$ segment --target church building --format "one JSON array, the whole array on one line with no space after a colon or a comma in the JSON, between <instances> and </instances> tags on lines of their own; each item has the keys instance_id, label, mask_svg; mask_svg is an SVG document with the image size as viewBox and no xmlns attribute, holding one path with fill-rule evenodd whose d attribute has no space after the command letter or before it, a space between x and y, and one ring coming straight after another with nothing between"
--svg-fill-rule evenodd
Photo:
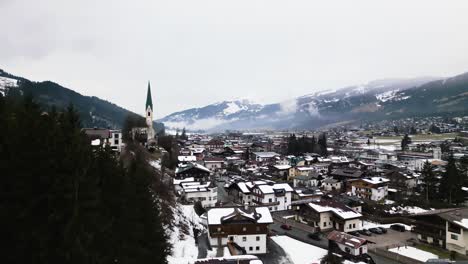
<instances>
[{"instance_id":1,"label":"church building","mask_svg":"<svg viewBox=\"0 0 468 264\"><path fill-rule=\"evenodd\" d=\"M150 82L148 82L147 96L146 103L146 107L145 105L146 111L146 117L147 131L148 143L155 140L155 131L153 127L153 106L151 93L151 89Z\"/></svg>"}]
</instances>

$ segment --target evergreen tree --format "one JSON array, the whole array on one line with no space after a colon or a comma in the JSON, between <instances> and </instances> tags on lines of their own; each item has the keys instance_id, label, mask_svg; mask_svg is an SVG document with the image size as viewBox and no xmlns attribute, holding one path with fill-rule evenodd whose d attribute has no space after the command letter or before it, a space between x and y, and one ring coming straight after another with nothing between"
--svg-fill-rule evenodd
<instances>
[{"instance_id":1,"label":"evergreen tree","mask_svg":"<svg viewBox=\"0 0 468 264\"><path fill-rule=\"evenodd\" d=\"M401 148L403 151L407 151L408 149L408 145L411 144L412 140L411 139L408 135L409 134L405 134L405 135L402 140L401 143Z\"/></svg>"},{"instance_id":2,"label":"evergreen tree","mask_svg":"<svg viewBox=\"0 0 468 264\"><path fill-rule=\"evenodd\" d=\"M321 133L319 137L317 144L318 143L320 151L320 154L324 156L328 156L328 152L327 147L328 149L326 135L325 133Z\"/></svg>"},{"instance_id":3,"label":"evergreen tree","mask_svg":"<svg viewBox=\"0 0 468 264\"><path fill-rule=\"evenodd\" d=\"M464 194L462 189L464 182L464 178L462 174L457 167L456 162L452 153L448 160L443 177L439 191L445 195L445 199L451 204L455 203L456 204L462 203L464 200Z\"/></svg>"},{"instance_id":4,"label":"evergreen tree","mask_svg":"<svg viewBox=\"0 0 468 264\"><path fill-rule=\"evenodd\" d=\"M426 161L423 168L422 173L425 185L426 201L427 202L428 202L433 199L435 195L437 192L437 188L438 180L434 172L433 171L432 165L427 161Z\"/></svg>"},{"instance_id":5,"label":"evergreen tree","mask_svg":"<svg viewBox=\"0 0 468 264\"><path fill-rule=\"evenodd\" d=\"M186 132L185 126L182 131L182 133L180 137L181 139L186 140L188 139L188 135L187 137Z\"/></svg>"}]
</instances>

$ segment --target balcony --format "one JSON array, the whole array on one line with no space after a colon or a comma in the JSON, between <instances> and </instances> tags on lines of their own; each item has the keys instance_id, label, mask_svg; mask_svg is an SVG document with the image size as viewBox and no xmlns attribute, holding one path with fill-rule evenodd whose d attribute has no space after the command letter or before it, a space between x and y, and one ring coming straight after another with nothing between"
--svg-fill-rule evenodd
<instances>
[{"instance_id":1,"label":"balcony","mask_svg":"<svg viewBox=\"0 0 468 264\"><path fill-rule=\"evenodd\" d=\"M268 202L264 203L260 201L254 200L252 202L259 205L268 206L275 206L280 204L280 202L279 201L275 202Z\"/></svg>"}]
</instances>

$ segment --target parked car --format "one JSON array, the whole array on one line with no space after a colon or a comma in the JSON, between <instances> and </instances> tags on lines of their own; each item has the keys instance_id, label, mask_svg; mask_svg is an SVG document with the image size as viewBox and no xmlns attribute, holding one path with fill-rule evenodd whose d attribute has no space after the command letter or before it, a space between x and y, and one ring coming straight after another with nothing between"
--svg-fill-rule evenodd
<instances>
[{"instance_id":1,"label":"parked car","mask_svg":"<svg viewBox=\"0 0 468 264\"><path fill-rule=\"evenodd\" d=\"M404 232L406 231L405 226L398 224L394 224L389 227L392 229L400 232Z\"/></svg>"},{"instance_id":2,"label":"parked car","mask_svg":"<svg viewBox=\"0 0 468 264\"><path fill-rule=\"evenodd\" d=\"M358 232L363 235L367 236L371 236L372 234L372 233L368 231L370 230L365 229L361 229L363 230L359 230Z\"/></svg>"},{"instance_id":3,"label":"parked car","mask_svg":"<svg viewBox=\"0 0 468 264\"><path fill-rule=\"evenodd\" d=\"M286 224L282 224L280 227L283 229L288 230L292 230L292 227L291 226Z\"/></svg>"},{"instance_id":4,"label":"parked car","mask_svg":"<svg viewBox=\"0 0 468 264\"><path fill-rule=\"evenodd\" d=\"M386 234L387 233L387 229L383 227L377 227L383 232L381 233Z\"/></svg>"},{"instance_id":5,"label":"parked car","mask_svg":"<svg viewBox=\"0 0 468 264\"><path fill-rule=\"evenodd\" d=\"M376 234L380 235L384 233L378 228L370 228L369 231L375 234Z\"/></svg>"},{"instance_id":6,"label":"parked car","mask_svg":"<svg viewBox=\"0 0 468 264\"><path fill-rule=\"evenodd\" d=\"M309 232L308 237L313 240L319 241L321 240L320 235L320 234L316 232L317 233L310 233Z\"/></svg>"},{"instance_id":7,"label":"parked car","mask_svg":"<svg viewBox=\"0 0 468 264\"><path fill-rule=\"evenodd\" d=\"M350 231L352 232L348 232L348 234L358 237L360 237L360 235L358 231Z\"/></svg>"}]
</instances>

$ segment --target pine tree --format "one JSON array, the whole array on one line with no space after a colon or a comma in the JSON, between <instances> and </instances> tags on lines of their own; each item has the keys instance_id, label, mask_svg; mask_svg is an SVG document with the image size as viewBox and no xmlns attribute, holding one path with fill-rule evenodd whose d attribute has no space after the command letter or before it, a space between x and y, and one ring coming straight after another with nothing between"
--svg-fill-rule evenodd
<instances>
[{"instance_id":1,"label":"pine tree","mask_svg":"<svg viewBox=\"0 0 468 264\"><path fill-rule=\"evenodd\" d=\"M408 149L408 145L411 144L412 140L411 139L408 135L409 134L405 134L405 135L402 140L401 143L401 148L403 151L407 151Z\"/></svg>"},{"instance_id":2,"label":"pine tree","mask_svg":"<svg viewBox=\"0 0 468 264\"><path fill-rule=\"evenodd\" d=\"M448 160L443 177L441 184L440 190L439 191L445 194L445 197L449 204L454 204L452 203L458 204L464 201L464 194L461 188L463 187L464 179L462 174L457 167L456 162L452 153Z\"/></svg>"},{"instance_id":3,"label":"pine tree","mask_svg":"<svg viewBox=\"0 0 468 264\"><path fill-rule=\"evenodd\" d=\"M426 161L423 168L422 172L423 180L424 178L426 197L426 202L428 202L434 198L433 195L437 194L437 188L438 180L434 172L433 171L432 165L427 161Z\"/></svg>"},{"instance_id":4,"label":"pine tree","mask_svg":"<svg viewBox=\"0 0 468 264\"><path fill-rule=\"evenodd\" d=\"M328 156L328 152L327 147L328 149L326 135L327 134L323 133L319 136L318 142L317 142L319 146L320 150L320 154L324 156Z\"/></svg>"}]
</instances>

